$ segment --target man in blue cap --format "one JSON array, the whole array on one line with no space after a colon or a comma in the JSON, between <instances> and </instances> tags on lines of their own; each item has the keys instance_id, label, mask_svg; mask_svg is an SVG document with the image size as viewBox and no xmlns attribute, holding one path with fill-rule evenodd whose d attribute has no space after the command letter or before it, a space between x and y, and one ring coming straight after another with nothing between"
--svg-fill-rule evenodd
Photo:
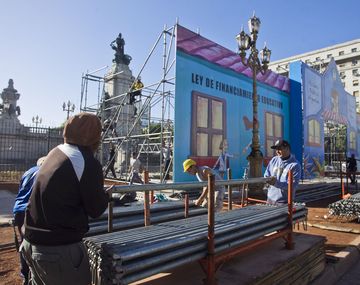
<instances>
[{"instance_id":1,"label":"man in blue cap","mask_svg":"<svg viewBox=\"0 0 360 285\"><path fill-rule=\"evenodd\" d=\"M267 203L275 205L280 204L286 204L288 199L288 176L290 169L293 173L293 197L295 197L295 190L297 185L298 185L301 174L301 170L300 165L293 154L291 154L291 148L289 143L285 140L280 139L276 141L274 145L270 147L276 150L276 155L270 161L268 165L264 174L264 177L271 177L271 180L267 183L271 185L268 189L267 198Z\"/></svg>"}]
</instances>

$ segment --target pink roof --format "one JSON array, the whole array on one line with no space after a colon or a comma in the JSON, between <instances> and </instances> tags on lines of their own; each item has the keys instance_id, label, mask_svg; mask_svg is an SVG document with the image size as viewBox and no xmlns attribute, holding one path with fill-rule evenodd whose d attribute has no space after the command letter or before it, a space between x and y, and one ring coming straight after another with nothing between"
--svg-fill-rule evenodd
<instances>
[{"instance_id":1,"label":"pink roof","mask_svg":"<svg viewBox=\"0 0 360 285\"><path fill-rule=\"evenodd\" d=\"M177 48L186 53L193 56L199 57L222 67L230 69L238 73L243 74L248 77L252 77L252 73L251 69L242 64L239 55L234 52L191 31L177 24ZM285 92L289 93L290 87L289 79L270 70L266 70L265 74L257 73L257 80Z\"/></svg>"}]
</instances>

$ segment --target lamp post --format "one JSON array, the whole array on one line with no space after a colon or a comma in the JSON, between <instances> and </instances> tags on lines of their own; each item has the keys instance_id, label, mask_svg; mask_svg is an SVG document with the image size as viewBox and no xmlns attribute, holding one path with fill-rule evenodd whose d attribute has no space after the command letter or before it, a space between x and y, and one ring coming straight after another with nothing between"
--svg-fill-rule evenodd
<instances>
[{"instance_id":1,"label":"lamp post","mask_svg":"<svg viewBox=\"0 0 360 285\"><path fill-rule=\"evenodd\" d=\"M42 123L42 118L40 118L37 114L36 117L32 117L32 121L35 125L36 129L38 126L38 125Z\"/></svg>"},{"instance_id":2,"label":"lamp post","mask_svg":"<svg viewBox=\"0 0 360 285\"><path fill-rule=\"evenodd\" d=\"M70 112L74 112L75 108L75 104L71 103L73 102L68 101L67 104L64 102L62 108L63 106L63 111L66 111L67 113L67 120L69 117Z\"/></svg>"},{"instance_id":3,"label":"lamp post","mask_svg":"<svg viewBox=\"0 0 360 285\"><path fill-rule=\"evenodd\" d=\"M250 35L246 34L242 28L241 32L236 38L238 45L239 53L242 63L246 66L250 67L252 71L253 87L253 95L252 99L253 111L253 127L252 136L251 153L247 156L250 166L249 177L262 177L262 167L263 155L260 149L259 133L258 110L258 100L256 76L259 72L263 74L265 73L268 67L268 63L270 62L271 51L266 46L260 52L261 64L259 58L259 53L256 47L256 43L261 22L259 18L256 17L254 12L253 17L249 19L248 24L250 32ZM246 60L246 53L249 49L249 55Z\"/></svg>"}]
</instances>

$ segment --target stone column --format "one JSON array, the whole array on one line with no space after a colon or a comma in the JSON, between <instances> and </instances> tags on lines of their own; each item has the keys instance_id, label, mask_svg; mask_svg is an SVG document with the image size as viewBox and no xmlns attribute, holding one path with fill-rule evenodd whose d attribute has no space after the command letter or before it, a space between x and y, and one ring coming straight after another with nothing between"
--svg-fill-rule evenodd
<instances>
[{"instance_id":1,"label":"stone column","mask_svg":"<svg viewBox=\"0 0 360 285\"><path fill-rule=\"evenodd\" d=\"M116 99L110 100L106 107L115 106L122 104L120 113L116 122L116 133L118 137L126 136L134 123L136 118L134 117L135 109L135 105L129 105L130 96L128 93L134 81L134 78L128 64L114 62L109 72L105 77L105 91L108 95L110 99L118 96ZM127 171L126 167L129 163L132 147L128 142L124 142L118 152L115 167L121 170L122 173ZM115 108L106 113L105 119L111 120L115 115L117 108ZM138 122L132 132L132 135L141 134L141 126Z\"/></svg>"}]
</instances>

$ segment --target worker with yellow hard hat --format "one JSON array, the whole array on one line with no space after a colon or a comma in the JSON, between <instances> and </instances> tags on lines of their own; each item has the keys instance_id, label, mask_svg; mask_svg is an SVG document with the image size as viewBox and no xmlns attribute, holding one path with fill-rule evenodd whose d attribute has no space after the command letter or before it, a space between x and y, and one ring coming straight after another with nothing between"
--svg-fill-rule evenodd
<instances>
[{"instance_id":1,"label":"worker with yellow hard hat","mask_svg":"<svg viewBox=\"0 0 360 285\"><path fill-rule=\"evenodd\" d=\"M186 159L183 163L183 168L186 173L196 176L199 181L202 182L207 181L209 173L215 175L215 180L222 180L219 174L207 166L198 166L195 160L191 159ZM216 186L215 191L215 211L221 211L223 206L223 202L225 190L225 186ZM208 188L209 187L205 186L199 198L195 201L195 205L205 207L207 204L207 196Z\"/></svg>"}]
</instances>

